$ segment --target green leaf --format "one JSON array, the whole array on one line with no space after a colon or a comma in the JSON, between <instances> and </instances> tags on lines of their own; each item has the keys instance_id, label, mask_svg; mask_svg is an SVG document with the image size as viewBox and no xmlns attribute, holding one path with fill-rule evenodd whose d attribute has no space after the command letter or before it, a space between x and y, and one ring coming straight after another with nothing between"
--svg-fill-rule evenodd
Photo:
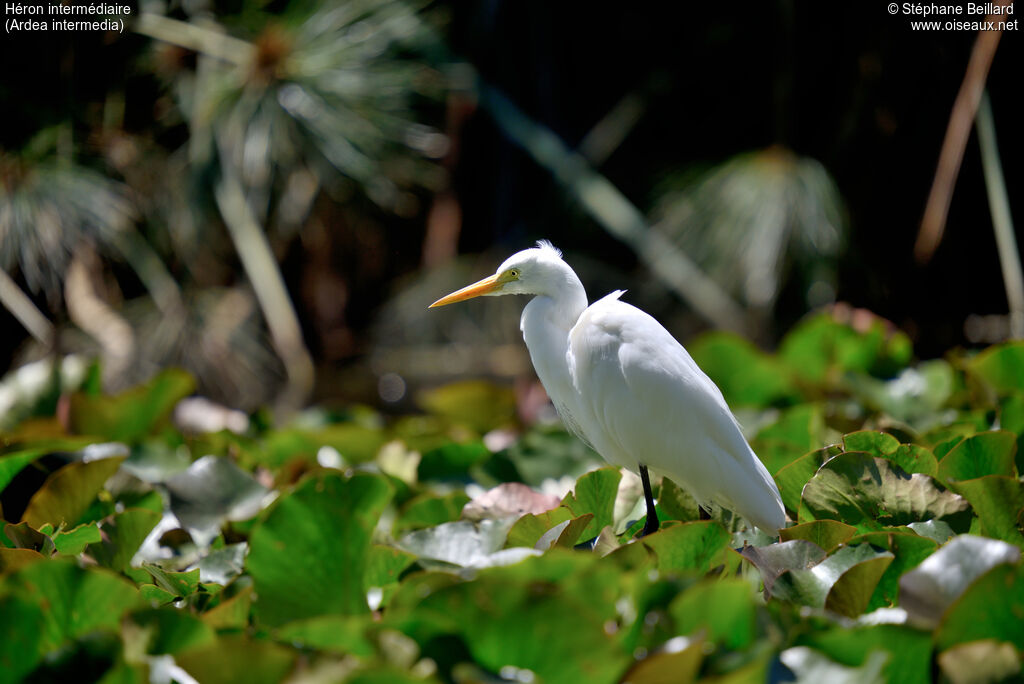
<instances>
[{"instance_id":1,"label":"green leaf","mask_svg":"<svg viewBox=\"0 0 1024 684\"><path fill-rule=\"evenodd\" d=\"M55 545L51 537L30 527L25 521L16 525L8 523L4 525L3 532L12 543L14 548L31 549L48 558L55 550Z\"/></svg>"},{"instance_id":2,"label":"green leaf","mask_svg":"<svg viewBox=\"0 0 1024 684\"><path fill-rule=\"evenodd\" d=\"M846 381L858 398L870 408L880 410L898 421L913 425L930 426L940 419L940 411L953 393L956 379L953 369L945 360L934 360L921 363L917 367L904 369L897 377L890 380L881 380L859 373L847 375Z\"/></svg>"},{"instance_id":3,"label":"green leaf","mask_svg":"<svg viewBox=\"0 0 1024 684\"><path fill-rule=\"evenodd\" d=\"M822 562L827 556L826 552L814 543L804 540L792 540L765 546L746 546L739 551L741 555L756 566L761 574L765 592L770 595L774 592L775 583L786 573L795 570L805 570ZM787 592L787 586L781 586L780 591Z\"/></svg>"},{"instance_id":4,"label":"green leaf","mask_svg":"<svg viewBox=\"0 0 1024 684\"><path fill-rule=\"evenodd\" d=\"M902 684L927 684L932 681L931 672L931 656L932 646L930 633L904 626L883 624L865 627L837 627L811 632L802 638L801 642L825 654L838 663L852 667L859 667L866 662L871 653L879 651L885 652L889 657L882 671L887 682L898 682Z\"/></svg>"},{"instance_id":5,"label":"green leaf","mask_svg":"<svg viewBox=\"0 0 1024 684\"><path fill-rule=\"evenodd\" d=\"M101 540L97 531L97 542L90 545L90 554L102 565L116 571L125 570L145 539L161 519L162 515L146 509L134 508L116 514L108 521L102 523L102 528L105 538Z\"/></svg>"},{"instance_id":6,"label":"green leaf","mask_svg":"<svg viewBox=\"0 0 1024 684\"><path fill-rule=\"evenodd\" d=\"M860 431L847 434L843 438L844 451L857 451L866 452L879 457L884 457L895 453L900 445L899 440L887 433L876 431Z\"/></svg>"},{"instance_id":7,"label":"green leaf","mask_svg":"<svg viewBox=\"0 0 1024 684\"><path fill-rule=\"evenodd\" d=\"M828 312L807 317L784 337L779 348L778 357L803 381L817 386L835 384L843 373L852 371L888 375L909 363L912 351L908 338L902 332L890 333L881 319L872 320L866 330L861 332L837 320Z\"/></svg>"},{"instance_id":8,"label":"green leaf","mask_svg":"<svg viewBox=\"0 0 1024 684\"><path fill-rule=\"evenodd\" d=\"M943 613L976 579L998 565L1008 563L1020 563L1021 549L1000 541L964 534L956 537L926 559L916 568L904 574L900 579L900 604L909 614L911 621L931 628L936 624Z\"/></svg>"},{"instance_id":9,"label":"green leaf","mask_svg":"<svg viewBox=\"0 0 1024 684\"><path fill-rule=\"evenodd\" d=\"M460 479L467 479L470 468L490 458L490 452L482 442L471 442L463 444L455 442L449 442L441 446L424 453L419 464L417 473L419 481Z\"/></svg>"},{"instance_id":10,"label":"green leaf","mask_svg":"<svg viewBox=\"0 0 1024 684\"><path fill-rule=\"evenodd\" d=\"M1019 392L1024 385L1024 342L1018 341L1014 341L991 347L982 352L969 361L967 368L969 372L982 380L994 389L997 393L1004 395Z\"/></svg>"},{"instance_id":11,"label":"green leaf","mask_svg":"<svg viewBox=\"0 0 1024 684\"><path fill-rule=\"evenodd\" d=\"M175 572L166 570L152 563L143 563L142 566L152 577L156 586L179 598L185 598L198 591L200 572L198 568L187 572Z\"/></svg>"},{"instance_id":12,"label":"green leaf","mask_svg":"<svg viewBox=\"0 0 1024 684\"><path fill-rule=\"evenodd\" d=\"M252 586L246 586L235 595L222 601L202 614L201 619L212 628L219 630L237 630L248 626L252 597Z\"/></svg>"},{"instance_id":13,"label":"green leaf","mask_svg":"<svg viewBox=\"0 0 1024 684\"><path fill-rule=\"evenodd\" d=\"M60 439L56 440L48 440L21 445L16 445L9 450L4 450L0 455L0 492L2 492L18 473L26 466L44 455L61 452L72 452L77 451L89 444L92 440L76 439Z\"/></svg>"},{"instance_id":14,"label":"green leaf","mask_svg":"<svg viewBox=\"0 0 1024 684\"><path fill-rule=\"evenodd\" d=\"M783 410L777 421L761 429L751 443L756 453L770 472L774 473L797 460L809 451L822 447L825 432L824 413L821 404L802 404Z\"/></svg>"},{"instance_id":15,"label":"green leaf","mask_svg":"<svg viewBox=\"0 0 1024 684\"><path fill-rule=\"evenodd\" d=\"M271 626L294 620L332 613L353 614L368 612L364 584L371 536L380 515L392 494L391 486L382 477L358 473L348 480L336 473L324 473L303 479L293 491L280 497L266 512L251 534L246 567L254 582L257 597L256 611L261 621Z\"/></svg>"},{"instance_id":16,"label":"green leaf","mask_svg":"<svg viewBox=\"0 0 1024 684\"><path fill-rule=\"evenodd\" d=\"M967 499L978 516L982 532L986 535L1024 547L1024 536L1021 532L1021 516L1024 509L1024 483L1013 477L990 475L970 480L955 481L949 484L950 489Z\"/></svg>"},{"instance_id":17,"label":"green leaf","mask_svg":"<svg viewBox=\"0 0 1024 684\"><path fill-rule=\"evenodd\" d=\"M23 681L23 677L34 670L43 654L42 643L45 620L42 606L38 603L16 595L0 596L0 683L13 684Z\"/></svg>"},{"instance_id":18,"label":"green leaf","mask_svg":"<svg viewBox=\"0 0 1024 684\"><path fill-rule=\"evenodd\" d=\"M1006 431L992 431L977 434L966 438L944 456L938 465L938 477L947 483L956 480L968 480L990 475L1003 475L1017 477L1015 462L1016 437L1013 433Z\"/></svg>"},{"instance_id":19,"label":"green leaf","mask_svg":"<svg viewBox=\"0 0 1024 684\"><path fill-rule=\"evenodd\" d=\"M636 663L626 674L622 681L637 684L687 684L698 681L698 676L704 657L704 649L706 645L703 639L695 639L681 650L672 652L664 651L651 654ZM758 681L752 677L751 681Z\"/></svg>"},{"instance_id":20,"label":"green leaf","mask_svg":"<svg viewBox=\"0 0 1024 684\"><path fill-rule=\"evenodd\" d=\"M414 498L404 505L395 522L394 529L395 533L411 529L418 529L456 520L460 517L463 507L471 500L463 491L454 491L442 496L429 493L424 493Z\"/></svg>"},{"instance_id":21,"label":"green leaf","mask_svg":"<svg viewBox=\"0 0 1024 684\"><path fill-rule=\"evenodd\" d=\"M297 656L295 651L265 640L254 640L243 634L222 634L215 642L175 654L175 662L197 680L205 684L234 684L241 681L250 684L276 684L285 680L293 667Z\"/></svg>"},{"instance_id":22,"label":"green leaf","mask_svg":"<svg viewBox=\"0 0 1024 684\"><path fill-rule=\"evenodd\" d=\"M275 636L280 640L296 645L301 648L312 648L340 654L350 654L362 657L368 657L374 654L374 646L367 637L368 620L363 616L326 615L288 623L275 631Z\"/></svg>"},{"instance_id":23,"label":"green leaf","mask_svg":"<svg viewBox=\"0 0 1024 684\"><path fill-rule=\"evenodd\" d=\"M831 445L808 453L779 470L774 477L779 488L783 502L787 508L795 513L799 510L802 492L804 487L824 463L842 452L841 448L835 445Z\"/></svg>"},{"instance_id":24,"label":"green leaf","mask_svg":"<svg viewBox=\"0 0 1024 684\"><path fill-rule=\"evenodd\" d=\"M622 472L615 467L604 467L585 474L577 480L574 490L564 497L562 504L572 512L575 518L588 513L594 514L594 518L580 537L586 540L597 536L605 526L614 525L614 507Z\"/></svg>"},{"instance_id":25,"label":"green leaf","mask_svg":"<svg viewBox=\"0 0 1024 684\"><path fill-rule=\"evenodd\" d=\"M63 466L49 476L40 489L32 496L22 518L32 527L39 528L48 522L56 528L62 526L72 526L77 524L107 480L117 471L125 457L111 457L88 462L76 461Z\"/></svg>"},{"instance_id":26,"label":"green leaf","mask_svg":"<svg viewBox=\"0 0 1024 684\"><path fill-rule=\"evenodd\" d=\"M114 397L79 394L72 395L70 409L70 419L72 430L77 433L102 437L111 441L131 443L149 433L168 420L170 414L177 402L194 391L195 385L193 378L183 370L169 369L162 372L148 383L131 389Z\"/></svg>"},{"instance_id":27,"label":"green leaf","mask_svg":"<svg viewBox=\"0 0 1024 684\"><path fill-rule=\"evenodd\" d=\"M398 582L400 574L417 559L414 555L397 548L380 544L375 544L370 547L368 556L366 572L364 580L364 588L368 589L372 587L384 587Z\"/></svg>"},{"instance_id":28,"label":"green leaf","mask_svg":"<svg viewBox=\"0 0 1024 684\"><path fill-rule=\"evenodd\" d=\"M641 543L657 555L657 566L660 571L691 571L699 573L707 573L711 568L724 563L723 552L730 549L731 535L722 525L714 521L698 521L679 524L664 528L655 533L642 538Z\"/></svg>"},{"instance_id":29,"label":"green leaf","mask_svg":"<svg viewBox=\"0 0 1024 684\"><path fill-rule=\"evenodd\" d=\"M483 520L478 522L462 521L449 523L409 533L397 542L400 548L418 557L420 564L435 569L449 569L463 567L481 568L513 563L540 552L520 547L503 549L512 522L505 520Z\"/></svg>"},{"instance_id":30,"label":"green leaf","mask_svg":"<svg viewBox=\"0 0 1024 684\"><path fill-rule=\"evenodd\" d=\"M886 456L887 460L891 461L909 474L920 473L934 478L938 472L938 463L934 454L924 447L914 444L901 444L894 453Z\"/></svg>"},{"instance_id":31,"label":"green leaf","mask_svg":"<svg viewBox=\"0 0 1024 684\"><path fill-rule=\"evenodd\" d=\"M80 553L90 544L100 542L102 537L96 522L82 525L67 531L59 531L53 535L53 540L57 551L64 555L76 555Z\"/></svg>"},{"instance_id":32,"label":"green leaf","mask_svg":"<svg viewBox=\"0 0 1024 684\"><path fill-rule=\"evenodd\" d=\"M856 528L834 520L825 519L808 522L780 530L780 541L784 542L799 539L805 540L813 543L830 553L840 546L847 543L857 532Z\"/></svg>"},{"instance_id":33,"label":"green leaf","mask_svg":"<svg viewBox=\"0 0 1024 684\"><path fill-rule=\"evenodd\" d=\"M695 498L685 490L680 487L668 477L663 477L660 491L657 498L657 507L663 514L663 520L693 521L699 519L699 506Z\"/></svg>"},{"instance_id":34,"label":"green leaf","mask_svg":"<svg viewBox=\"0 0 1024 684\"><path fill-rule=\"evenodd\" d=\"M781 574L771 588L772 595L795 603L821 608L826 607L830 610L849 617L854 617L860 614L866 606L880 577L893 558L893 553L874 550L869 544L843 547L813 567L806 569L795 568Z\"/></svg>"},{"instance_id":35,"label":"green leaf","mask_svg":"<svg viewBox=\"0 0 1024 684\"><path fill-rule=\"evenodd\" d=\"M866 529L876 529L938 518L954 518L970 509L967 501L953 492L943 490L932 478L922 474L908 474L887 460L859 452L847 452L832 459L823 465L804 488L799 511L799 522L805 522L817 519L833 519Z\"/></svg>"},{"instance_id":36,"label":"green leaf","mask_svg":"<svg viewBox=\"0 0 1024 684\"><path fill-rule=\"evenodd\" d=\"M465 381L450 384L420 393L417 398L420 405L430 413L442 417L452 423L468 426L478 434L483 434L493 429L516 423L516 405L515 394L511 387L480 381Z\"/></svg>"},{"instance_id":37,"label":"green leaf","mask_svg":"<svg viewBox=\"0 0 1024 684\"><path fill-rule=\"evenodd\" d=\"M1019 561L1012 565L1005 564L996 566L973 582L949 608L935 634L936 644L939 650L945 650L953 645L987 639L1012 643L1019 650L1024 650L1024 566Z\"/></svg>"},{"instance_id":38,"label":"green leaf","mask_svg":"<svg viewBox=\"0 0 1024 684\"><path fill-rule=\"evenodd\" d=\"M755 636L755 606L749 583L741 578L706 580L691 587L673 600L669 607L669 613L673 619L678 634L692 635L704 629L705 639L729 649L738 650L746 648L751 644Z\"/></svg>"},{"instance_id":39,"label":"green leaf","mask_svg":"<svg viewBox=\"0 0 1024 684\"><path fill-rule=\"evenodd\" d=\"M891 530L874 532L858 535L850 540L849 544L869 543L877 548L893 552L894 558L879 580L864 612L869 612L878 608L898 605L900 579L903 574L916 567L938 548L938 543L931 539L919 536L902 528Z\"/></svg>"},{"instance_id":40,"label":"green leaf","mask_svg":"<svg viewBox=\"0 0 1024 684\"><path fill-rule=\"evenodd\" d=\"M44 622L41 633L42 651L48 652L58 648L68 640L77 638L99 629L117 631L123 612L140 604L138 592L132 584L105 570L80 568L73 560L59 559L33 563L0 581L0 592L9 591L44 608Z\"/></svg>"},{"instance_id":41,"label":"green leaf","mask_svg":"<svg viewBox=\"0 0 1024 684\"><path fill-rule=\"evenodd\" d=\"M790 374L776 359L762 352L747 340L730 333L712 332L701 336L687 346L695 361L720 388L728 403L734 407L745 406L764 407L794 401L800 396Z\"/></svg>"},{"instance_id":42,"label":"green leaf","mask_svg":"<svg viewBox=\"0 0 1024 684\"><path fill-rule=\"evenodd\" d=\"M538 541L547 531L560 524L565 523L574 518L572 513L568 508L560 507L538 514L527 514L520 517L509 531L506 544L509 547L525 547L534 548Z\"/></svg>"},{"instance_id":43,"label":"green leaf","mask_svg":"<svg viewBox=\"0 0 1024 684\"><path fill-rule=\"evenodd\" d=\"M136 640L133 646L140 652L152 655L175 653L214 642L215 636L213 629L201 620L187 612L173 608L147 608L127 614L124 630L126 641Z\"/></svg>"}]
</instances>

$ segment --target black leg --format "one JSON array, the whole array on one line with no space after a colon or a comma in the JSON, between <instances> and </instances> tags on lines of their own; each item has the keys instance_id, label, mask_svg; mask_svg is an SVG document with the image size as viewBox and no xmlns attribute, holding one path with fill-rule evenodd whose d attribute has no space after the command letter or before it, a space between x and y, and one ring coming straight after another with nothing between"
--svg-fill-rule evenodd
<instances>
[{"instance_id":1,"label":"black leg","mask_svg":"<svg viewBox=\"0 0 1024 684\"><path fill-rule=\"evenodd\" d=\"M646 504L647 514L645 524L639 536L646 536L655 532L659 529L659 522L655 508L649 477L647 466L643 464L639 464L639 472L642 482Z\"/></svg>"},{"instance_id":2,"label":"black leg","mask_svg":"<svg viewBox=\"0 0 1024 684\"><path fill-rule=\"evenodd\" d=\"M698 506L699 516L699 520L711 520L711 517L708 511L702 506Z\"/></svg>"}]
</instances>

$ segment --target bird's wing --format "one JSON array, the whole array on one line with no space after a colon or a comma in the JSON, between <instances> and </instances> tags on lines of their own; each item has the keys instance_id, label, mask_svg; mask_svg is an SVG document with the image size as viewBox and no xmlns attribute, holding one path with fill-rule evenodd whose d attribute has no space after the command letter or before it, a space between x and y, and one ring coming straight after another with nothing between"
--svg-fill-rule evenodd
<instances>
[{"instance_id":1,"label":"bird's wing","mask_svg":"<svg viewBox=\"0 0 1024 684\"><path fill-rule=\"evenodd\" d=\"M609 462L633 469L641 462L670 476L701 501L723 504L766 530L783 526L784 514L773 479L748 446L719 389L696 364L685 349L653 317L618 299L622 293L617 291L588 307L570 333L567 360L578 403L576 419L597 451Z\"/></svg>"}]
</instances>

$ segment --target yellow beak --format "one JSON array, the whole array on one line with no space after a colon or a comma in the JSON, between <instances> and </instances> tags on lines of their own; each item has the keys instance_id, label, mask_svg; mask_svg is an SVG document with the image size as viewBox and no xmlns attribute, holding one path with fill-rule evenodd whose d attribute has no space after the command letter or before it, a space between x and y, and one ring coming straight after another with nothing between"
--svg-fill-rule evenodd
<instances>
[{"instance_id":1,"label":"yellow beak","mask_svg":"<svg viewBox=\"0 0 1024 684\"><path fill-rule=\"evenodd\" d=\"M432 308L446 305L466 300L493 292L500 288L504 283L499 279L499 275L495 274L454 292L436 301L427 308Z\"/></svg>"}]
</instances>

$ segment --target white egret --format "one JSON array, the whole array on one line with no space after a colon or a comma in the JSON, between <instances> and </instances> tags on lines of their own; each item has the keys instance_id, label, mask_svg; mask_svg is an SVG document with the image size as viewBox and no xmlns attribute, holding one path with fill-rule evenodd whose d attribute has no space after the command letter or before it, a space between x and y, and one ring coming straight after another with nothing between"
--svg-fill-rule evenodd
<instances>
[{"instance_id":1,"label":"white egret","mask_svg":"<svg viewBox=\"0 0 1024 684\"><path fill-rule=\"evenodd\" d=\"M720 390L669 332L650 315L620 300L623 290L613 292L588 307L586 292L579 278L550 243L542 240L537 247L519 252L502 263L495 274L433 302L433 308L477 297L517 294L534 295L524 309L520 327L537 374L566 426L611 464L640 473L648 512L643 535L657 530L658 524L649 480L648 467L672 478L705 506L714 503L732 510L771 535L786 524L784 510L776 483L746 441Z\"/></svg>"}]
</instances>

